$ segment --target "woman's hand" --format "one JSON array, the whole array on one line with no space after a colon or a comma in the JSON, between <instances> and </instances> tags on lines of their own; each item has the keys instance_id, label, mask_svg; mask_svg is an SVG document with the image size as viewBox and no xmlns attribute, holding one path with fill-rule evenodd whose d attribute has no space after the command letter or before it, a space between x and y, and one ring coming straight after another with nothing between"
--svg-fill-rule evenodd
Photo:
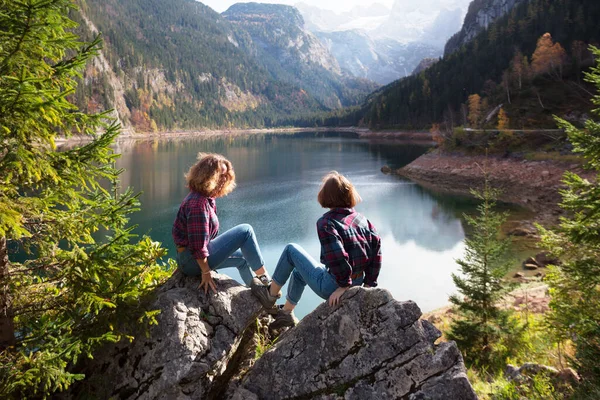
<instances>
[{"instance_id":1,"label":"woman's hand","mask_svg":"<svg viewBox=\"0 0 600 400\"><path fill-rule=\"evenodd\" d=\"M212 277L210 270L207 272L203 272L202 275L202 279L200 284L199 287L203 289L205 294L207 294L209 289L209 288L215 293L217 292L216 287L216 285Z\"/></svg>"},{"instance_id":2,"label":"woman's hand","mask_svg":"<svg viewBox=\"0 0 600 400\"><path fill-rule=\"evenodd\" d=\"M329 298L328 302L331 307L335 306L339 304L340 304L340 299L343 294L350 288L347 287L340 287L334 291Z\"/></svg>"},{"instance_id":3,"label":"woman's hand","mask_svg":"<svg viewBox=\"0 0 600 400\"><path fill-rule=\"evenodd\" d=\"M215 293L217 292L215 283L212 277L211 270L208 264L207 258L202 259L198 259L196 260L198 264L200 270L202 274L201 277L201 282L198 288L204 289L204 293L207 295L209 288Z\"/></svg>"}]
</instances>

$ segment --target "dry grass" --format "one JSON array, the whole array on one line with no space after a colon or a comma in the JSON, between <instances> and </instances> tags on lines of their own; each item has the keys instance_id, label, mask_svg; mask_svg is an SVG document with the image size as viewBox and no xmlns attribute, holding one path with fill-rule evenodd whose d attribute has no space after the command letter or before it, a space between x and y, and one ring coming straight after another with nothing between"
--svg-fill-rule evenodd
<instances>
[{"instance_id":1,"label":"dry grass","mask_svg":"<svg viewBox=\"0 0 600 400\"><path fill-rule=\"evenodd\" d=\"M549 152L530 152L525 154L525 158L529 161L549 161L565 163L584 165L585 159L581 155L575 154L562 154L555 151Z\"/></svg>"}]
</instances>

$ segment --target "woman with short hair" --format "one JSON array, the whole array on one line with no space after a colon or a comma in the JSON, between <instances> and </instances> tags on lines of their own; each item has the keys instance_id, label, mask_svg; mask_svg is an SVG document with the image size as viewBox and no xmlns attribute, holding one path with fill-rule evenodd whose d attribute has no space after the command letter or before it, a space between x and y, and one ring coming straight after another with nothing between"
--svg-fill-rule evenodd
<instances>
[{"instance_id":1,"label":"woman with short hair","mask_svg":"<svg viewBox=\"0 0 600 400\"><path fill-rule=\"evenodd\" d=\"M177 267L187 276L201 276L200 287L207 293L209 288L216 293L216 287L210 271L233 267L237 268L244 283L249 286L253 278L251 268L255 273L259 282L268 283L269 279L253 228L247 224L239 225L219 235L219 221L217 215L216 199L228 195L235 187L235 173L231 162L221 155L209 153L199 153L197 162L191 167L186 175L187 185L190 191L181 204L173 226L172 233L177 249Z\"/></svg>"},{"instance_id":2,"label":"woman with short hair","mask_svg":"<svg viewBox=\"0 0 600 400\"><path fill-rule=\"evenodd\" d=\"M374 226L361 214L355 211L354 206L362 200L355 188L349 180L334 170L326 175L318 195L318 200L322 207L331 209L317 221L317 231L321 247L321 263L314 260L303 248L296 244L288 244L282 254L276 268L271 282L268 286L256 279L252 281L251 288L253 293L266 309L273 309L275 302L281 295L281 287L291 278L288 286L286 302L282 308L275 311L275 321L269 326L273 329L295 326L296 320L292 311L298 303L307 284L315 293L324 299L328 299L330 306L334 306L340 303L340 297L352 286L376 287L382 261L381 252L381 241Z\"/></svg>"}]
</instances>

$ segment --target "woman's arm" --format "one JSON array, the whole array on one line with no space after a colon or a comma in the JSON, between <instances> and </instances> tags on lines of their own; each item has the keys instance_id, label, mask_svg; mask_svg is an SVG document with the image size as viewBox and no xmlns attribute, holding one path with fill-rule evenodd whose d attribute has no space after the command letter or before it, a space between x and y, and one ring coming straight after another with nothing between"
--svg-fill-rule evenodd
<instances>
[{"instance_id":1,"label":"woman's arm","mask_svg":"<svg viewBox=\"0 0 600 400\"><path fill-rule=\"evenodd\" d=\"M326 265L331 273L335 278L338 285L342 288L349 288L352 284L352 268L348 260L348 255L344 248L342 240L335 227L328 220L319 220L317 224L318 235L321 245L321 252L322 260Z\"/></svg>"},{"instance_id":2,"label":"woman's arm","mask_svg":"<svg viewBox=\"0 0 600 400\"><path fill-rule=\"evenodd\" d=\"M382 261L381 244L381 240L374 227L373 227L369 221L369 225L371 229L371 249L372 247L371 261L370 265L365 269L365 277L363 285L366 287L375 287L378 285L377 280L380 273Z\"/></svg>"},{"instance_id":3,"label":"woman's arm","mask_svg":"<svg viewBox=\"0 0 600 400\"><path fill-rule=\"evenodd\" d=\"M206 259L209 255L208 248L208 244L210 241L210 225L209 227L210 217L208 207L205 203L200 205L189 207L186 214L188 242L188 247L193 256L197 260Z\"/></svg>"},{"instance_id":4,"label":"woman's arm","mask_svg":"<svg viewBox=\"0 0 600 400\"><path fill-rule=\"evenodd\" d=\"M188 247L193 256L196 260L201 272L201 281L199 288L204 289L205 295L209 289L216 293L216 286L210 272L211 272L207 259L209 255L208 248L208 244L210 241L210 225L209 227L210 218L208 206L205 204L201 206L190 207L187 214Z\"/></svg>"}]
</instances>

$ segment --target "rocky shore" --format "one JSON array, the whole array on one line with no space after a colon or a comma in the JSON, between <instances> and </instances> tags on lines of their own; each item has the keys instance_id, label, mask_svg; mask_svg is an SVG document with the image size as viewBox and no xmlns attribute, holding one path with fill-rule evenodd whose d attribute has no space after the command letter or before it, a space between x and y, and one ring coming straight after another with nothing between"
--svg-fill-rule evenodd
<instances>
[{"instance_id":1,"label":"rocky shore","mask_svg":"<svg viewBox=\"0 0 600 400\"><path fill-rule=\"evenodd\" d=\"M520 205L535 213L535 221L543 223L555 223L563 211L557 206L561 200L560 189L564 187L562 181L565 171L571 171L592 180L594 175L583 169L579 163L569 163L551 160L545 161L533 161L510 157L502 158L490 156L440 153L439 149L424 155L405 167L391 172L408 178L431 190L455 194L469 195L472 188L477 189L483 187L484 177L484 170L488 175L491 185L501 191L500 200L509 203Z\"/></svg>"}]
</instances>

